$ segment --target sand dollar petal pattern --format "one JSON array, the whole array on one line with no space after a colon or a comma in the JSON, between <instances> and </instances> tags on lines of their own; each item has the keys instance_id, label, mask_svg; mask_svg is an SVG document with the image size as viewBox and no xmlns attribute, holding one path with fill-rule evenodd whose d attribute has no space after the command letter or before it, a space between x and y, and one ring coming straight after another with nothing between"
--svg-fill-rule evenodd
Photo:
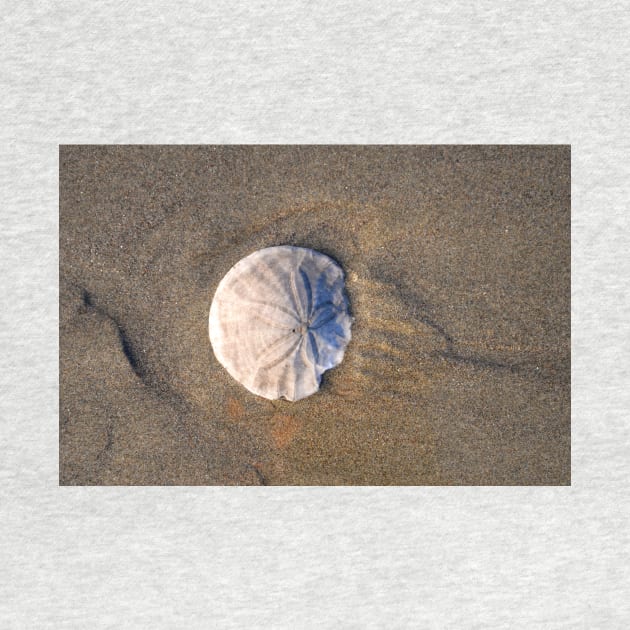
<instances>
[{"instance_id":1,"label":"sand dollar petal pattern","mask_svg":"<svg viewBox=\"0 0 630 630\"><path fill-rule=\"evenodd\" d=\"M322 373L340 363L351 336L350 329L352 322L344 289L344 273L340 266L330 257L310 249L290 246L276 246L254 252L234 265L220 282L210 307L209 332L214 354L231 376L255 394L270 399L284 398L295 401L315 393L319 388Z\"/></svg>"}]
</instances>

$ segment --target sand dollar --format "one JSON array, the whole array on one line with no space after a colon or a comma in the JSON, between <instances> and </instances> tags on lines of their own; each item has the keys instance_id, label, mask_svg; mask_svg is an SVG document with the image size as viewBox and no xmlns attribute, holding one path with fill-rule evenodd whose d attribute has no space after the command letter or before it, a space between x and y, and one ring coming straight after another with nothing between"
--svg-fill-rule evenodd
<instances>
[{"instance_id":1,"label":"sand dollar","mask_svg":"<svg viewBox=\"0 0 630 630\"><path fill-rule=\"evenodd\" d=\"M318 391L323 372L340 364L351 335L350 329L352 322L344 289L344 272L332 258L314 250L290 246L277 246L256 251L236 263L219 283L210 308L209 333L214 354L231 376L255 394L270 399L285 398L294 402Z\"/></svg>"}]
</instances>

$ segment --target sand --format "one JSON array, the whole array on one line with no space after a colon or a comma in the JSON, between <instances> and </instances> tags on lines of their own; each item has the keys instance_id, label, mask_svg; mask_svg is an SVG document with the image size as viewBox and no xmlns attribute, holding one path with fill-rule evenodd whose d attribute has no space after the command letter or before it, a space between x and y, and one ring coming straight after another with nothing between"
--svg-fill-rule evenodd
<instances>
[{"instance_id":1,"label":"sand","mask_svg":"<svg viewBox=\"0 0 630 630\"><path fill-rule=\"evenodd\" d=\"M60 483L66 485L154 484L385 485L561 485L570 484L570 152L569 146L502 147L326 146L64 146L60 148ZM255 250L280 243L309 247L333 256L344 267L355 324L343 364L325 374L320 392L300 402L270 401L251 394L229 376L213 356L207 332L208 310L218 282L236 261Z\"/></svg>"}]
</instances>

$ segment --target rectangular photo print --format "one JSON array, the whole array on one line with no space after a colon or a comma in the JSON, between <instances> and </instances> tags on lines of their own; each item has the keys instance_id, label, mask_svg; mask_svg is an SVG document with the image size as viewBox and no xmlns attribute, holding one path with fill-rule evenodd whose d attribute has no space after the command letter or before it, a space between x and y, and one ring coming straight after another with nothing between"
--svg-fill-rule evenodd
<instances>
[{"instance_id":1,"label":"rectangular photo print","mask_svg":"<svg viewBox=\"0 0 630 630\"><path fill-rule=\"evenodd\" d=\"M277 485L281 486L490 485L571 485L571 327L570 322L571 150L569 145L199 145L63 145L59 147L60 352L59 485Z\"/></svg>"}]
</instances>

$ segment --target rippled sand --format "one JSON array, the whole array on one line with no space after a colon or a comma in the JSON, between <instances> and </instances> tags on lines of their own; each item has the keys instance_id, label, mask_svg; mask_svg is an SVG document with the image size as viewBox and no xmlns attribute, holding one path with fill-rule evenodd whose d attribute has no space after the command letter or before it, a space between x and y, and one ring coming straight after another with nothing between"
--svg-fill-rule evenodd
<instances>
[{"instance_id":1,"label":"rippled sand","mask_svg":"<svg viewBox=\"0 0 630 630\"><path fill-rule=\"evenodd\" d=\"M60 483L71 484L570 484L570 148L558 147L65 147L60 151ZM255 250L279 243L310 247L333 257L344 267L355 324L343 364L325 374L320 392L299 402L270 401L254 396L233 380L214 358L207 334L209 304L219 281L236 261Z\"/></svg>"}]
</instances>

